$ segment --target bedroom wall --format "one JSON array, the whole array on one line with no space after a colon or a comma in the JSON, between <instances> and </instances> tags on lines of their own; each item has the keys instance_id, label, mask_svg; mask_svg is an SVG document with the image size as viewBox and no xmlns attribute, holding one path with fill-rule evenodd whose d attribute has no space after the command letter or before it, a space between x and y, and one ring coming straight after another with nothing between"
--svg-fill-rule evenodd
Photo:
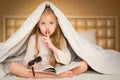
<instances>
[{"instance_id":1,"label":"bedroom wall","mask_svg":"<svg viewBox=\"0 0 120 80\"><path fill-rule=\"evenodd\" d=\"M118 30L119 33L120 34L120 9L119 11L120 7L120 0L48 0L50 1L54 4L66 15L88 16L118 16L118 24L119 22L118 27L119 25ZM3 35L2 37L3 33L3 18L6 16L28 16L40 3L44 1L45 0L0 0L0 41L3 41ZM120 36L120 35L119 36L118 34L118 44L120 44ZM120 45L119 46L119 52L120 50Z\"/></svg>"}]
</instances>

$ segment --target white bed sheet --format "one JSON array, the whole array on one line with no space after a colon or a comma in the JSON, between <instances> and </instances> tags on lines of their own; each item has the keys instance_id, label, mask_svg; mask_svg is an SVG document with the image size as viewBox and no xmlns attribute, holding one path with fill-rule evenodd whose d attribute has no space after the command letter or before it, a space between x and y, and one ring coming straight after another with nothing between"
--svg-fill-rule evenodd
<instances>
[{"instance_id":1,"label":"white bed sheet","mask_svg":"<svg viewBox=\"0 0 120 80\"><path fill-rule=\"evenodd\" d=\"M120 80L120 75L108 75L100 74L96 72L92 71L86 71L88 72L78 75L77 75L71 78L55 78L57 79L49 78L39 78L35 79L29 78L23 78L12 75L9 75L5 77L1 78L0 79L1 80Z\"/></svg>"}]
</instances>

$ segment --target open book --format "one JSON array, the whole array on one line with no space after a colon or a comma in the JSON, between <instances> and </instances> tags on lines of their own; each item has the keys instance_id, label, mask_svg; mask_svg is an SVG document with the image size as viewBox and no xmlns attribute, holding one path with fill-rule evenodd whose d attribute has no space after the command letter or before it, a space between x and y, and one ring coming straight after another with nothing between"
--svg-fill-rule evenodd
<instances>
[{"instance_id":1,"label":"open book","mask_svg":"<svg viewBox=\"0 0 120 80\"><path fill-rule=\"evenodd\" d=\"M72 69L77 67L80 66L80 62L72 62L70 63L65 65L59 66L54 68L53 66L49 65L40 65L39 69L35 70L34 71L34 72L38 72L49 73L59 75L59 74ZM31 71L31 70L30 69L30 71Z\"/></svg>"}]
</instances>

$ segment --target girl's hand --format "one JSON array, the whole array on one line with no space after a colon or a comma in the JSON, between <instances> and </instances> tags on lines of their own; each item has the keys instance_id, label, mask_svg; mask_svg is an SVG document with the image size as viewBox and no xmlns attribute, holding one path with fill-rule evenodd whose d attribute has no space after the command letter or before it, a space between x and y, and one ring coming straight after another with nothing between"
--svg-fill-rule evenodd
<instances>
[{"instance_id":1,"label":"girl's hand","mask_svg":"<svg viewBox=\"0 0 120 80\"><path fill-rule=\"evenodd\" d=\"M33 66L35 70L36 68L36 71L39 67L38 63L35 62Z\"/></svg>"},{"instance_id":2,"label":"girl's hand","mask_svg":"<svg viewBox=\"0 0 120 80\"><path fill-rule=\"evenodd\" d=\"M48 34L45 36L41 38L43 39L45 44L48 48L53 49L55 47L51 40L49 36L49 34Z\"/></svg>"},{"instance_id":3,"label":"girl's hand","mask_svg":"<svg viewBox=\"0 0 120 80\"><path fill-rule=\"evenodd\" d=\"M41 37L45 40L44 41L45 44L48 48L53 49L53 47L55 47L51 41L49 37L49 36L45 37Z\"/></svg>"},{"instance_id":4,"label":"girl's hand","mask_svg":"<svg viewBox=\"0 0 120 80\"><path fill-rule=\"evenodd\" d=\"M46 37L42 37L43 40L44 38L44 41L45 45L49 48L55 53L56 53L58 49L55 47L50 38L48 34Z\"/></svg>"}]
</instances>

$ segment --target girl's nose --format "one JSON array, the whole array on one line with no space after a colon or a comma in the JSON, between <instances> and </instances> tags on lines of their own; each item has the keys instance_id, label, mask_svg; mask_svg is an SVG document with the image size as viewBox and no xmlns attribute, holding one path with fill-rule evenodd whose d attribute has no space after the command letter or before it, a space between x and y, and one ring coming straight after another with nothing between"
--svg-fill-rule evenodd
<instances>
[{"instance_id":1,"label":"girl's nose","mask_svg":"<svg viewBox=\"0 0 120 80\"><path fill-rule=\"evenodd\" d=\"M49 25L46 25L46 29L50 28L49 27Z\"/></svg>"},{"instance_id":2,"label":"girl's nose","mask_svg":"<svg viewBox=\"0 0 120 80\"><path fill-rule=\"evenodd\" d=\"M49 27L46 27L46 29L49 29Z\"/></svg>"},{"instance_id":3,"label":"girl's nose","mask_svg":"<svg viewBox=\"0 0 120 80\"><path fill-rule=\"evenodd\" d=\"M46 25L46 29L49 29L49 25Z\"/></svg>"},{"instance_id":4,"label":"girl's nose","mask_svg":"<svg viewBox=\"0 0 120 80\"><path fill-rule=\"evenodd\" d=\"M46 28L46 31L49 31L49 28Z\"/></svg>"}]
</instances>

